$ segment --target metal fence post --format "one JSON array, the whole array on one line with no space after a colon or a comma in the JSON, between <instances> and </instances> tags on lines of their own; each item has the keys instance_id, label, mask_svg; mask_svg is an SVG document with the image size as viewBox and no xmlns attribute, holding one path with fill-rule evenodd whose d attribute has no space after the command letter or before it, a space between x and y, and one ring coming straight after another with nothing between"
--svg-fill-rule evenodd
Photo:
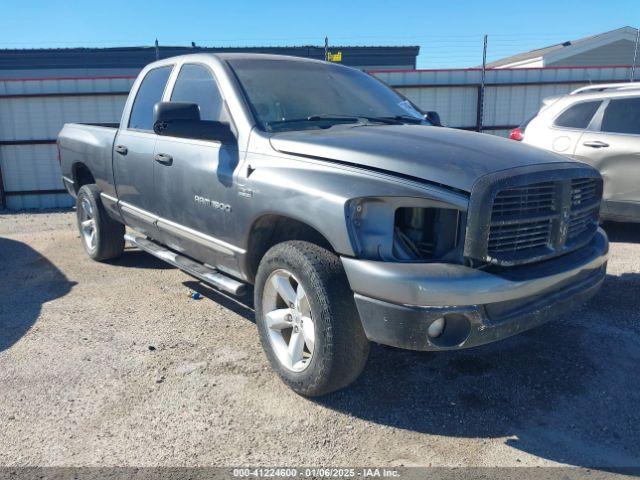
<instances>
[{"instance_id":1,"label":"metal fence post","mask_svg":"<svg viewBox=\"0 0 640 480\"><path fill-rule=\"evenodd\" d=\"M6 207L6 197L5 193L3 177L2 172L2 156L0 151L0 210L4 210Z\"/></svg>"},{"instance_id":2,"label":"metal fence post","mask_svg":"<svg viewBox=\"0 0 640 480\"><path fill-rule=\"evenodd\" d=\"M477 112L477 131L482 133L483 129L484 101L485 93L486 62L487 46L487 36L485 33L484 37L483 52L483 59L481 75L481 81L480 85L478 89Z\"/></svg>"},{"instance_id":3,"label":"metal fence post","mask_svg":"<svg viewBox=\"0 0 640 480\"><path fill-rule=\"evenodd\" d=\"M2 168L0 164L0 210L4 210L6 207L6 197L4 187L2 172Z\"/></svg>"},{"instance_id":4,"label":"metal fence post","mask_svg":"<svg viewBox=\"0 0 640 480\"><path fill-rule=\"evenodd\" d=\"M638 45L640 40L640 28L637 28L634 52L632 67L630 73L630 82L634 82L636 64L637 58L638 49Z\"/></svg>"}]
</instances>

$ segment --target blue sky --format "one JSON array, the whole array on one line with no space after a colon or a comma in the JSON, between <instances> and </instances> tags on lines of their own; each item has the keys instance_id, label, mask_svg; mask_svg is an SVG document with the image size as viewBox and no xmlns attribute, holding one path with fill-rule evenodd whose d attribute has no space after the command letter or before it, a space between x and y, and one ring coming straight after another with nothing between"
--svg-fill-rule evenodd
<instances>
[{"instance_id":1,"label":"blue sky","mask_svg":"<svg viewBox=\"0 0 640 480\"><path fill-rule=\"evenodd\" d=\"M640 4L639 0L583 1L544 0L528 1L423 1L404 0L400 2L370 0L314 1L211 1L197 0L163 1L111 0L91 1L23 1L3 0L1 7L0 48L56 47L152 45L156 37L164 45L189 45L192 40L203 46L273 46L310 44L321 45L327 34L332 45L420 45L421 53L418 62L419 68L462 67L481 64L482 34L489 34L489 60L556 43L625 26L640 27Z\"/></svg>"}]
</instances>

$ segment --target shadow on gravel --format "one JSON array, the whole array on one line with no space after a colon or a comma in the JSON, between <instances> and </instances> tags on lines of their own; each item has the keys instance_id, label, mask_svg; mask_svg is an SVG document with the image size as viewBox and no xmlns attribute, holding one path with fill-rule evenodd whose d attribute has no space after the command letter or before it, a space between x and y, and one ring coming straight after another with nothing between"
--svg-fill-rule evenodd
<instances>
[{"instance_id":1,"label":"shadow on gravel","mask_svg":"<svg viewBox=\"0 0 640 480\"><path fill-rule=\"evenodd\" d=\"M32 326L38 318L41 308L44 303L66 295L76 283L71 282L52 264L44 257L24 243L0 237L0 352L6 350L19 340Z\"/></svg>"},{"instance_id":2,"label":"shadow on gravel","mask_svg":"<svg viewBox=\"0 0 640 480\"><path fill-rule=\"evenodd\" d=\"M253 304L253 291L251 290L241 297L234 297L196 280L183 282L183 285L187 288L199 293L204 297L215 302L238 315L254 323L255 323Z\"/></svg>"},{"instance_id":3,"label":"shadow on gravel","mask_svg":"<svg viewBox=\"0 0 640 480\"><path fill-rule=\"evenodd\" d=\"M632 223L604 222L603 227L611 242L640 243L640 224Z\"/></svg>"},{"instance_id":4,"label":"shadow on gravel","mask_svg":"<svg viewBox=\"0 0 640 480\"><path fill-rule=\"evenodd\" d=\"M350 388L316 400L321 405L373 422L413 431L445 436L490 438L507 437L507 444L524 452L557 462L605 469L623 466L640 466L640 443L638 437L640 394L640 343L638 339L640 320L636 298L640 290L640 274L627 274L620 277L609 276L601 293L587 305L573 314L501 342L469 350L435 353L406 351L380 346L373 347L369 362L361 378Z\"/></svg>"},{"instance_id":5,"label":"shadow on gravel","mask_svg":"<svg viewBox=\"0 0 640 480\"><path fill-rule=\"evenodd\" d=\"M129 268L154 269L160 270L177 268L168 263L152 255L137 248L126 248L123 255L107 262L111 265Z\"/></svg>"},{"instance_id":6,"label":"shadow on gravel","mask_svg":"<svg viewBox=\"0 0 640 480\"><path fill-rule=\"evenodd\" d=\"M608 275L600 293L581 309L535 329L500 342L473 349L454 352L414 352L374 345L367 367L358 381L349 388L315 400L318 404L365 420L406 430L443 436L474 438L505 438L507 444L523 452L556 462L605 470L623 467L640 467L640 443L637 438L640 421L640 314L637 297L640 290L640 273L626 273L620 276ZM252 322L254 318L251 291L240 300L194 280L184 285Z\"/></svg>"}]
</instances>

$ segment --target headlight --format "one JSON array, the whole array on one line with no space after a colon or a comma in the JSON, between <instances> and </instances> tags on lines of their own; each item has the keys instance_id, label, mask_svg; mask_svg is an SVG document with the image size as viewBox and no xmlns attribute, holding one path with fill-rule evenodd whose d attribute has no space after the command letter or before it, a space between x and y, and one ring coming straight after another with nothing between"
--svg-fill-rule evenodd
<instances>
[{"instance_id":1,"label":"headlight","mask_svg":"<svg viewBox=\"0 0 640 480\"><path fill-rule=\"evenodd\" d=\"M446 203L430 199L397 197L356 198L348 202L346 214L354 250L359 257L376 260L410 262L424 262L446 260L453 262L462 260L462 244L464 237L465 212Z\"/></svg>"}]
</instances>

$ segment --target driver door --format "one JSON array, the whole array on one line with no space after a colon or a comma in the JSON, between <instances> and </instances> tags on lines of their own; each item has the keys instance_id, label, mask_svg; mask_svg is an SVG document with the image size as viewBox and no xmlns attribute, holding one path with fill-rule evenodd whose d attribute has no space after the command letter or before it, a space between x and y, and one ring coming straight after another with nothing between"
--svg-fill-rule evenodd
<instances>
[{"instance_id":1,"label":"driver door","mask_svg":"<svg viewBox=\"0 0 640 480\"><path fill-rule=\"evenodd\" d=\"M236 252L231 244L234 240L233 231L235 225L233 214L237 197L234 172L238 162L238 144L223 144L219 141L159 136L155 146L153 171L155 202L159 217L157 224L165 244L202 262L217 266L226 264L233 266ZM180 69L170 97L170 101L194 103L200 107L200 119L230 122L230 116L213 74L207 65L186 62Z\"/></svg>"}]
</instances>

